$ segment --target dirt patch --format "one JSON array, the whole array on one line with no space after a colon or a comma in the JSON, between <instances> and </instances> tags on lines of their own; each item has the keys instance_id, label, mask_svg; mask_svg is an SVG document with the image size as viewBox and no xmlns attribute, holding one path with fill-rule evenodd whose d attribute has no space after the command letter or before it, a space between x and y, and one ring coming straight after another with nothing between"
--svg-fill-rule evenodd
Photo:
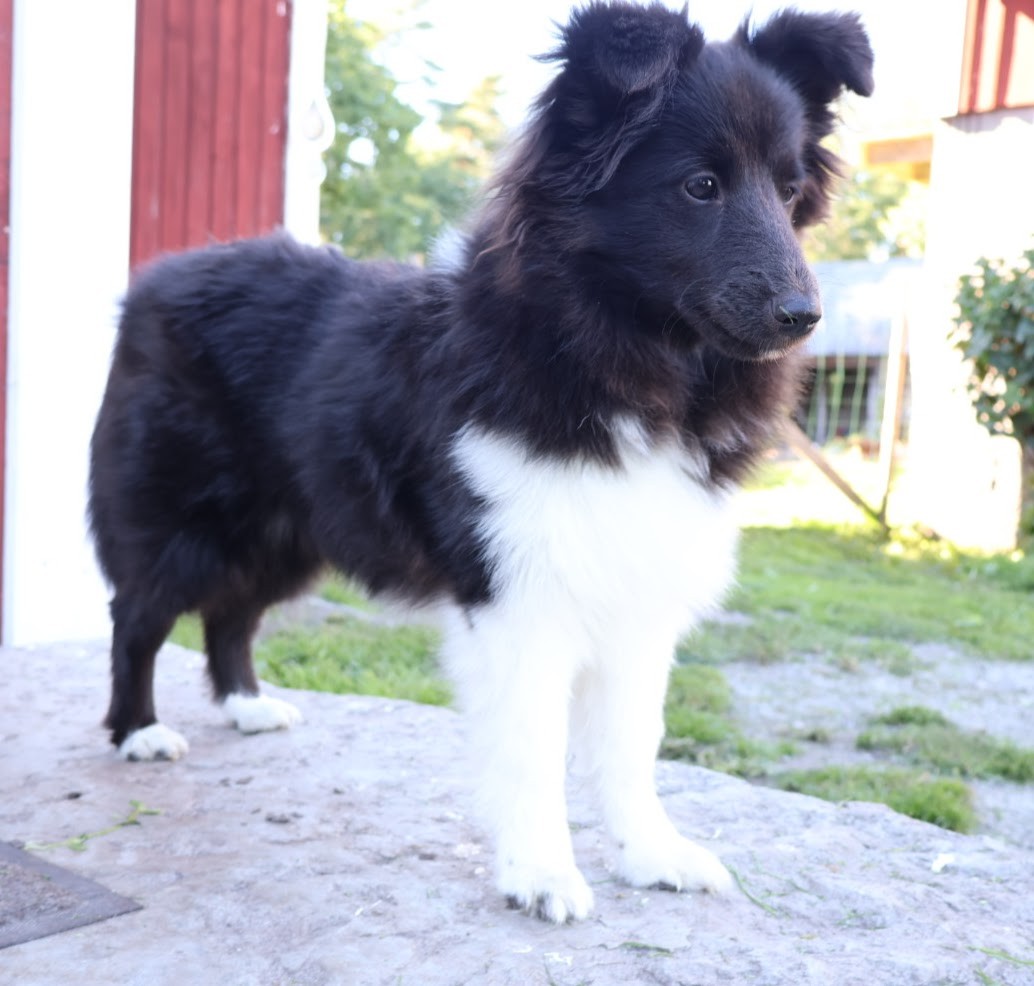
<instances>
[{"instance_id":1,"label":"dirt patch","mask_svg":"<svg viewBox=\"0 0 1034 986\"><path fill-rule=\"evenodd\" d=\"M793 740L799 752L779 762L778 770L887 762L879 756L856 748L856 739L874 717L901 706L920 705L935 709L965 730L981 731L1026 747L1034 740L1034 664L982 660L942 644L914 645L915 668L906 676L864 662L845 668L818 655L767 665L733 661L721 667L735 695L734 709L738 725L749 738L764 741ZM1034 849L1034 786L981 780L968 782L975 792L982 833ZM808 740L809 735L822 737L820 742Z\"/></svg>"}]
</instances>

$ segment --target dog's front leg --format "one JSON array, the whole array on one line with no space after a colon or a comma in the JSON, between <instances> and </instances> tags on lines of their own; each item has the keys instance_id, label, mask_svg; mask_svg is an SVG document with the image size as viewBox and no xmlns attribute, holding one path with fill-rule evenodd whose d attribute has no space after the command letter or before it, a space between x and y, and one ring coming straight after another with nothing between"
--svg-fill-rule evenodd
<instances>
[{"instance_id":1,"label":"dog's front leg","mask_svg":"<svg viewBox=\"0 0 1034 986\"><path fill-rule=\"evenodd\" d=\"M469 621L460 621L446 636L444 655L466 716L471 747L479 776L478 804L495 840L497 885L510 904L557 924L587 916L593 905L593 894L575 864L567 819L565 792L566 753L573 660L558 635L535 631L533 614L497 606L477 612Z\"/></svg>"},{"instance_id":2,"label":"dog's front leg","mask_svg":"<svg viewBox=\"0 0 1034 986\"><path fill-rule=\"evenodd\" d=\"M730 874L712 852L683 837L671 822L655 790L655 759L663 733L663 707L674 642L666 638L623 640L618 636L608 641L598 663L581 678L575 697L573 731L578 758L594 785L608 830L618 845L618 873L633 886L659 886L671 890L702 889L718 893L731 887Z\"/></svg>"}]
</instances>

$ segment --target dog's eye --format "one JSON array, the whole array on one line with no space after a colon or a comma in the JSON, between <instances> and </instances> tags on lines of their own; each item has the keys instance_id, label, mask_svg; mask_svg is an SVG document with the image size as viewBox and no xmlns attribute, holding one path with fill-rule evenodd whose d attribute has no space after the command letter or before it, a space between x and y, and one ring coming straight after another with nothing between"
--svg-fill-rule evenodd
<instances>
[{"instance_id":1,"label":"dog's eye","mask_svg":"<svg viewBox=\"0 0 1034 986\"><path fill-rule=\"evenodd\" d=\"M718 185L717 181L713 176L707 175L702 175L689 180L685 186L687 194L694 199L700 201L709 201L715 199L718 194Z\"/></svg>"},{"instance_id":2,"label":"dog's eye","mask_svg":"<svg viewBox=\"0 0 1034 986\"><path fill-rule=\"evenodd\" d=\"M786 205L790 204L795 200L798 195L798 189L796 185L788 184L782 188L781 193L782 202Z\"/></svg>"}]
</instances>

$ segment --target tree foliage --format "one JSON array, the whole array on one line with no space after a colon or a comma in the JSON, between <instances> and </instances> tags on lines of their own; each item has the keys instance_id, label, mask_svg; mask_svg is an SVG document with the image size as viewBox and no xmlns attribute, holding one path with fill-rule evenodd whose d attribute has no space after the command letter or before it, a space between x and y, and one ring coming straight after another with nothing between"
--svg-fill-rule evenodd
<instances>
[{"instance_id":1,"label":"tree foliage","mask_svg":"<svg viewBox=\"0 0 1034 986\"><path fill-rule=\"evenodd\" d=\"M806 252L810 261L852 260L921 255L924 247L924 234L922 221L915 209L910 208L911 199L917 190L910 187L909 183L891 174L860 171L841 182L828 219L821 225L810 231L806 243Z\"/></svg>"},{"instance_id":2,"label":"tree foliage","mask_svg":"<svg viewBox=\"0 0 1034 986\"><path fill-rule=\"evenodd\" d=\"M956 302L958 309L954 344L973 367L968 388L979 422L993 434L1011 435L1019 441L1023 450L1023 469L1021 535L1034 535L1034 250L1032 246L1015 265L981 258L977 263L975 272L960 279Z\"/></svg>"},{"instance_id":3,"label":"tree foliage","mask_svg":"<svg viewBox=\"0 0 1034 986\"><path fill-rule=\"evenodd\" d=\"M961 278L956 299L958 310L955 344L974 368L968 388L979 420L990 432L1013 435L1024 445L1034 448L1034 250L1032 246L1015 266L982 258L977 263L976 272Z\"/></svg>"},{"instance_id":4,"label":"tree foliage","mask_svg":"<svg viewBox=\"0 0 1034 986\"><path fill-rule=\"evenodd\" d=\"M325 237L356 257L392 257L404 260L423 253L443 227L459 218L469 206L487 171L489 157L502 138L503 126L495 110L498 80L486 79L465 104L436 103L440 119L434 125L397 96L397 80L376 58L376 50L389 38L385 30L347 15L346 0L332 0L329 11L326 79L328 100L336 123L336 139L325 155L327 175L321 190L321 228ZM426 82L433 84L436 67L428 65Z\"/></svg>"}]
</instances>

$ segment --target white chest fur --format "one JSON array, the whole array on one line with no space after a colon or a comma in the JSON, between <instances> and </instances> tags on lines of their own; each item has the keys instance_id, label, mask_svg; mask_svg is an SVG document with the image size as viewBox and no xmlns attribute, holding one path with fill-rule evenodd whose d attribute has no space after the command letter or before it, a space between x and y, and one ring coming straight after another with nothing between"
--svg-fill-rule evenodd
<instances>
[{"instance_id":1,"label":"white chest fur","mask_svg":"<svg viewBox=\"0 0 1034 986\"><path fill-rule=\"evenodd\" d=\"M612 467L575 461L536 459L511 439L467 428L451 450L465 478L487 503L480 527L492 571L492 602L446 620L443 653L464 709L481 776L478 802L496 838L498 884L502 893L558 922L587 914L593 894L574 863L563 798L566 754L597 795L607 829L619 845L618 872L635 885L724 887L729 877L712 854L682 838L670 823L653 789L653 761L663 730L662 710L668 670L677 637L716 604L733 576L736 531L727 494L700 483L700 463L674 444L652 449L633 425L617 423L622 442L618 464Z\"/></svg>"},{"instance_id":2,"label":"white chest fur","mask_svg":"<svg viewBox=\"0 0 1034 986\"><path fill-rule=\"evenodd\" d=\"M638 628L636 637L650 624L655 632L672 636L687 629L716 605L730 583L734 569L736 530L728 493L707 488L698 479L701 464L675 444L650 449L633 427L624 427L619 467L577 461L534 459L516 442L470 428L459 436L452 452L467 481L489 504L481 527L493 569L493 589L499 603L525 605L528 618L545 617L561 622L603 643L631 620Z\"/></svg>"}]
</instances>

